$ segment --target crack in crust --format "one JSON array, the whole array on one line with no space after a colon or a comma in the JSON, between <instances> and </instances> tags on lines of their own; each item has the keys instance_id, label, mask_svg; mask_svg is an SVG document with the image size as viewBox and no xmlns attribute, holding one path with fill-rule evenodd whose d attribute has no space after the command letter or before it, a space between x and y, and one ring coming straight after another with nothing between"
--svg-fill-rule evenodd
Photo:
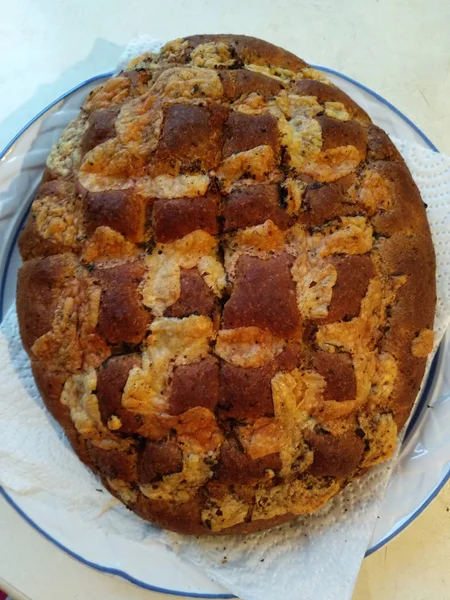
<instances>
[{"instance_id":1,"label":"crack in crust","mask_svg":"<svg viewBox=\"0 0 450 600\"><path fill-rule=\"evenodd\" d=\"M48 157L46 174L19 242L24 264L19 273L17 304L22 339L46 405L65 430L79 457L100 476L110 491L140 516L169 529L194 534L248 533L318 509L354 477L393 454L397 433L409 414L432 345L435 298L434 254L423 204L409 172L392 143L353 100L293 54L253 37L223 35L189 37L168 43L160 53L139 56L122 72L91 92L79 116L70 123Z\"/></svg>"}]
</instances>

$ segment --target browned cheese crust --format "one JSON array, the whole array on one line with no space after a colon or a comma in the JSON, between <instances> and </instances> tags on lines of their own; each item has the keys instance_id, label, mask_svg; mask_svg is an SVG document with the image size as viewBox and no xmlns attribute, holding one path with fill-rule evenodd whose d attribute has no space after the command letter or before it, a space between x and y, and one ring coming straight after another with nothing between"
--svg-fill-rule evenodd
<instances>
[{"instance_id":1,"label":"browned cheese crust","mask_svg":"<svg viewBox=\"0 0 450 600\"><path fill-rule=\"evenodd\" d=\"M174 40L158 54L146 54L134 59L127 69L90 92L79 116L70 123L48 157L45 175L19 242L24 264L19 273L17 303L22 341L30 357L36 382L50 412L61 423L79 457L100 476L107 488L137 514L167 529L193 534L245 533L267 528L318 509L353 478L391 456L422 380L427 354L432 350L435 301L435 258L423 202L405 164L388 137L351 98L296 56L261 40L244 36L213 35Z\"/></svg>"}]
</instances>

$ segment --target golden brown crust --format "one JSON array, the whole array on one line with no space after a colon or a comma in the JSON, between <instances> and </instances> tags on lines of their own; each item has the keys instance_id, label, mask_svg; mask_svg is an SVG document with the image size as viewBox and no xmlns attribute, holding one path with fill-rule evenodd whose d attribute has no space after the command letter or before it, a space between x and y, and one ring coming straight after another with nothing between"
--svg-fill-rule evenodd
<instances>
[{"instance_id":1,"label":"golden brown crust","mask_svg":"<svg viewBox=\"0 0 450 600\"><path fill-rule=\"evenodd\" d=\"M82 138L81 145L83 155L96 146L111 138L115 137L116 133L115 126L115 122L119 111L118 107L113 109L102 109L94 111L89 115L88 122L88 127Z\"/></svg>"},{"instance_id":2,"label":"golden brown crust","mask_svg":"<svg viewBox=\"0 0 450 600\"><path fill-rule=\"evenodd\" d=\"M64 384L68 377L66 373L49 372L41 362L32 359L31 365L34 378L38 389L45 402L47 409L63 428L72 446L81 460L88 466L92 468L92 463L87 450L87 444L83 437L77 431L70 417L70 411L60 400Z\"/></svg>"},{"instance_id":3,"label":"golden brown crust","mask_svg":"<svg viewBox=\"0 0 450 600\"><path fill-rule=\"evenodd\" d=\"M249 115L236 112L232 112L229 117L225 125L223 152L224 159L239 152L244 152L260 146L266 145L271 147L276 155L279 150L279 135L276 119L270 115Z\"/></svg>"},{"instance_id":4,"label":"golden brown crust","mask_svg":"<svg viewBox=\"0 0 450 600\"><path fill-rule=\"evenodd\" d=\"M158 172L170 173L176 164L181 168L188 171L201 169L208 170L216 168L220 164L222 145L222 133L223 123L227 115L225 108L221 105L216 103L209 103L204 106L184 104L174 104L168 107L164 115L164 122L158 147L154 159Z\"/></svg>"},{"instance_id":5,"label":"golden brown crust","mask_svg":"<svg viewBox=\"0 0 450 600\"><path fill-rule=\"evenodd\" d=\"M321 320L320 323L339 321L343 319L349 319L358 316L362 300L366 295L369 284L374 275L374 270L371 258L366 255L341 256L332 257L331 262L336 270L337 275L332 294L327 317Z\"/></svg>"},{"instance_id":6,"label":"golden brown crust","mask_svg":"<svg viewBox=\"0 0 450 600\"><path fill-rule=\"evenodd\" d=\"M92 235L98 227L105 226L115 230L134 242L139 242L143 241L146 216L144 199L130 189L121 190L112 190L96 192L87 192L84 197L85 207L84 209L86 230L88 234Z\"/></svg>"},{"instance_id":7,"label":"golden brown crust","mask_svg":"<svg viewBox=\"0 0 450 600\"><path fill-rule=\"evenodd\" d=\"M19 243L24 263L18 275L17 307L21 334L41 394L51 414L60 422L79 457L100 476L106 487L135 513L161 526L184 533L217 535L257 531L317 510L354 477L393 454L397 432L407 419L432 347L435 297L435 256L422 199L396 147L355 102L296 56L261 40L245 36L213 35L184 38L168 43L159 54L137 57L126 70L94 90L49 155L46 172Z\"/></svg>"},{"instance_id":8,"label":"golden brown crust","mask_svg":"<svg viewBox=\"0 0 450 600\"><path fill-rule=\"evenodd\" d=\"M300 327L300 317L295 298L294 283L290 269L294 258L286 253L273 258L264 259L250 256L241 256L236 263L236 275L233 292L223 311L223 325L225 329L233 329L241 327L255 326L265 330L269 330L272 334L281 338L290 338L296 335Z\"/></svg>"},{"instance_id":9,"label":"golden brown crust","mask_svg":"<svg viewBox=\"0 0 450 600\"><path fill-rule=\"evenodd\" d=\"M224 91L224 95L231 101L236 100L242 96L248 95L256 90L265 100L277 95L283 89L283 85L279 81L270 78L261 73L256 72L243 69L234 69L232 70L223 70L219 71L219 75Z\"/></svg>"},{"instance_id":10,"label":"golden brown crust","mask_svg":"<svg viewBox=\"0 0 450 600\"><path fill-rule=\"evenodd\" d=\"M161 480L164 475L168 475L182 471L183 463L183 455L181 449L175 442L170 441L154 441L146 440L144 449L140 453L139 457L137 479L140 484L150 484L157 480Z\"/></svg>"},{"instance_id":11,"label":"golden brown crust","mask_svg":"<svg viewBox=\"0 0 450 600\"><path fill-rule=\"evenodd\" d=\"M101 292L97 327L100 334L107 342L113 345L124 344L139 344L146 335L151 318L149 313L143 305L139 289L145 270L144 261L136 261L106 268L97 268L91 275L100 282Z\"/></svg>"},{"instance_id":12,"label":"golden brown crust","mask_svg":"<svg viewBox=\"0 0 450 600\"><path fill-rule=\"evenodd\" d=\"M223 419L231 418L240 420L253 419L260 417L270 417L274 415L274 409L272 396L271 381L273 374L271 365L255 368L246 368L234 366L225 362L221 365L220 374L219 405L221 410L220 414Z\"/></svg>"},{"instance_id":13,"label":"golden brown crust","mask_svg":"<svg viewBox=\"0 0 450 600\"><path fill-rule=\"evenodd\" d=\"M194 49L200 45L210 42L222 42L230 45L234 49L240 60L245 64L252 64L268 66L271 65L296 71L308 66L305 62L293 54L268 42L250 36L230 34L217 34L215 35L195 35L184 38L188 43L188 49Z\"/></svg>"},{"instance_id":14,"label":"golden brown crust","mask_svg":"<svg viewBox=\"0 0 450 600\"><path fill-rule=\"evenodd\" d=\"M81 211L81 200L77 197L75 185L71 182L58 179L44 182L40 187L31 209L31 213L19 240L19 249L24 260L54 254L61 254L67 252L72 252L76 253L80 251L85 232Z\"/></svg>"},{"instance_id":15,"label":"golden brown crust","mask_svg":"<svg viewBox=\"0 0 450 600\"><path fill-rule=\"evenodd\" d=\"M356 395L356 382L353 364L351 356L346 353L332 353L319 351L314 353L312 361L312 366L319 374L323 376L326 382L326 388L324 394L324 399L338 401L353 400Z\"/></svg>"},{"instance_id":16,"label":"golden brown crust","mask_svg":"<svg viewBox=\"0 0 450 600\"><path fill-rule=\"evenodd\" d=\"M54 256L49 256L43 259L28 260L19 271L17 290L17 309L19 318L20 334L25 348L29 353L35 341L50 330L60 293L66 282L74 277L77 264L74 254L62 254Z\"/></svg>"},{"instance_id":17,"label":"golden brown crust","mask_svg":"<svg viewBox=\"0 0 450 600\"><path fill-rule=\"evenodd\" d=\"M141 356L138 354L125 354L111 357L102 364L97 373L97 396L99 404L100 415L103 422L106 426L111 417L116 416L120 419L121 423L120 431L127 433L133 433L138 431L140 423L133 414L123 408L122 403L122 394L128 378L130 370L135 367L141 367Z\"/></svg>"},{"instance_id":18,"label":"golden brown crust","mask_svg":"<svg viewBox=\"0 0 450 600\"><path fill-rule=\"evenodd\" d=\"M228 232L236 229L249 227L262 224L268 219L272 220L274 224L281 229L287 229L288 225L292 224L292 220L282 207L281 190L279 184L258 184L256 185L239 187L231 191L225 201L225 205L223 209L223 231Z\"/></svg>"},{"instance_id":19,"label":"golden brown crust","mask_svg":"<svg viewBox=\"0 0 450 600\"><path fill-rule=\"evenodd\" d=\"M352 475L357 469L364 451L364 441L353 431L348 431L341 435L335 436L325 430L318 432L313 431L308 434L306 439L314 451L314 460L310 470L313 475L320 476L330 476L346 478Z\"/></svg>"},{"instance_id":20,"label":"golden brown crust","mask_svg":"<svg viewBox=\"0 0 450 600\"><path fill-rule=\"evenodd\" d=\"M196 363L188 365L180 365L174 369L172 384L169 401L169 413L175 415L179 415L190 409L198 406L207 408L212 411L215 411L219 396L219 372L217 360L212 357L208 357Z\"/></svg>"},{"instance_id":21,"label":"golden brown crust","mask_svg":"<svg viewBox=\"0 0 450 600\"><path fill-rule=\"evenodd\" d=\"M277 473L281 470L282 465L279 453L274 453L253 459L246 454L234 436L230 436L224 442L221 447L220 458L219 464L215 474L217 481L229 484L247 484L253 481L257 482L265 477L267 469Z\"/></svg>"},{"instance_id":22,"label":"golden brown crust","mask_svg":"<svg viewBox=\"0 0 450 600\"><path fill-rule=\"evenodd\" d=\"M347 192L340 179L338 182L327 185L313 183L307 186L305 192L299 219L308 227L317 227L340 216L348 216L357 215L360 208L356 205L348 201Z\"/></svg>"},{"instance_id":23,"label":"golden brown crust","mask_svg":"<svg viewBox=\"0 0 450 600\"><path fill-rule=\"evenodd\" d=\"M388 238L380 238L379 247L380 266L384 273L395 274L399 273L406 274L408 278L396 296L396 302L389 307L389 316L388 329L381 344L384 350L392 354L397 360L400 370L390 401L390 406L400 429L407 420L411 406L411 398L414 398L423 376L426 362L424 358L414 356L411 351L411 345L422 329L432 329L434 320L434 308L436 301L434 249L429 235L419 231L417 235L395 234ZM425 229L421 222L417 228Z\"/></svg>"},{"instance_id":24,"label":"golden brown crust","mask_svg":"<svg viewBox=\"0 0 450 600\"><path fill-rule=\"evenodd\" d=\"M403 163L403 160L399 152L391 140L383 130L371 123L368 127L368 159L372 161L383 160L389 160Z\"/></svg>"},{"instance_id":25,"label":"golden brown crust","mask_svg":"<svg viewBox=\"0 0 450 600\"><path fill-rule=\"evenodd\" d=\"M155 239L158 242L165 243L173 241L182 237L198 229L205 231L213 235L218 233L218 224L217 219L219 215L219 196L211 193L203 197L193 198L178 198L166 200L160 199L155 200L153 210L153 224Z\"/></svg>"},{"instance_id":26,"label":"golden brown crust","mask_svg":"<svg viewBox=\"0 0 450 600\"><path fill-rule=\"evenodd\" d=\"M180 274L180 295L177 301L166 309L164 315L168 317L180 318L187 317L192 314L212 316L216 309L218 308L214 292L210 289L197 269L181 269Z\"/></svg>"},{"instance_id":27,"label":"golden brown crust","mask_svg":"<svg viewBox=\"0 0 450 600\"><path fill-rule=\"evenodd\" d=\"M317 117L322 133L322 150L326 150L343 146L352 146L357 149L362 159L366 157L367 139L366 129L361 125L355 121L344 121L324 115Z\"/></svg>"}]
</instances>

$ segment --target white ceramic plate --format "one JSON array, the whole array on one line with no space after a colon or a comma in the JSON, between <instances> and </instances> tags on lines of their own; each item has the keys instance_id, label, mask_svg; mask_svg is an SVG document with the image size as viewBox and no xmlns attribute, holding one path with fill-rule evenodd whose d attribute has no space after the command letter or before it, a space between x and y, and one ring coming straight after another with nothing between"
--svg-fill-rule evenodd
<instances>
[{"instance_id":1,"label":"white ceramic plate","mask_svg":"<svg viewBox=\"0 0 450 600\"><path fill-rule=\"evenodd\" d=\"M392 475L367 555L380 548L412 522L438 493L450 476L450 376L448 367L450 362L450 337L446 335L436 355L407 431L400 455ZM230 594L220 586L210 580L198 569L182 560L163 545L156 551L126 540L118 544L105 534L90 527L74 529L64 511L49 513L31 498L7 492L0 487L0 491L9 503L36 529L63 550L79 560L101 571L119 575L147 589L183 596L207 598L230 598ZM67 93L41 112L15 137L0 156L0 321L14 301L17 272L21 262L17 246L18 235L26 219L31 202L39 182L50 147L56 142L65 126L78 112L84 98L93 87L112 74L107 73L86 81ZM376 93L345 76L324 67L319 67L333 81L357 101L383 129L393 136L437 150L429 139L404 115Z\"/></svg>"}]
</instances>

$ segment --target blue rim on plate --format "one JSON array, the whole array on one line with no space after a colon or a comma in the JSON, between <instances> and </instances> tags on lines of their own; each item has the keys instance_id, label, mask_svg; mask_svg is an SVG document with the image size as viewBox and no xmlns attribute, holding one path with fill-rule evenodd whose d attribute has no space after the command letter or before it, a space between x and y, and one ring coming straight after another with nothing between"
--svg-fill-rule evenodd
<instances>
[{"instance_id":1,"label":"blue rim on plate","mask_svg":"<svg viewBox=\"0 0 450 600\"><path fill-rule=\"evenodd\" d=\"M151 591L178 596L196 598L223 599L236 598L231 594L207 594L174 590L151 585L137 579L123 571L94 563L77 554L59 542L42 529L17 505L9 494L0 485L0 493L14 510L30 525L47 539L66 553L80 562L101 572L119 576L138 586ZM438 152L437 148L425 134L405 115L388 101L374 91L350 77L330 68L316 65L311 65L316 69L333 74L344 79L368 93L391 110L412 128L433 151ZM450 478L450 468L440 482L431 493L408 519L393 532L384 538L377 544L366 551L366 557L377 551L400 533L417 518L438 494ZM63 94L36 115L17 133L0 154L0 160L2 159L18 139L31 125L52 108L74 92L91 83L112 76L114 72L109 72L91 77L72 88ZM416 425L421 414L431 388L441 352L441 347L439 347L432 362L426 382L404 437L405 442ZM18 225L7 251L2 279L0 283L0 324L3 318L3 305L6 283L6 275L18 237L28 215L27 210Z\"/></svg>"}]
</instances>

